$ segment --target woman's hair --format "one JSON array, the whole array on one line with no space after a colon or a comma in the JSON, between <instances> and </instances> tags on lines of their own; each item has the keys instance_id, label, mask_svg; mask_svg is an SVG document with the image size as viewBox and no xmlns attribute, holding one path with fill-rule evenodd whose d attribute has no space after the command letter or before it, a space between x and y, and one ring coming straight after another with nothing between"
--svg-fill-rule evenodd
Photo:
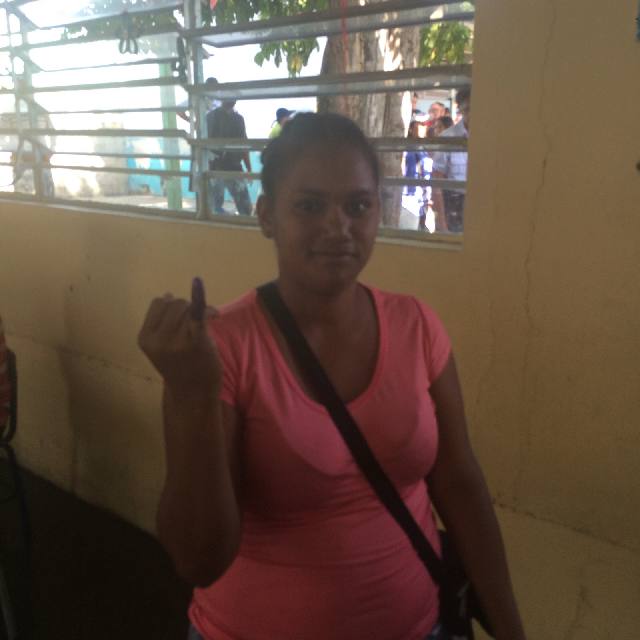
<instances>
[{"instance_id":1,"label":"woman's hair","mask_svg":"<svg viewBox=\"0 0 640 640\"><path fill-rule=\"evenodd\" d=\"M469 102L471 99L471 86L466 86L461 88L457 91L456 98L456 104L460 105L465 102Z\"/></svg>"},{"instance_id":2,"label":"woman's hair","mask_svg":"<svg viewBox=\"0 0 640 640\"><path fill-rule=\"evenodd\" d=\"M263 194L269 198L275 198L277 182L308 148L321 146L328 148L350 146L359 150L370 165L375 182L379 184L379 167L377 155L373 147L357 124L347 117L333 113L299 113L286 123L279 136L271 140L261 154L262 164L261 179Z\"/></svg>"},{"instance_id":3,"label":"woman's hair","mask_svg":"<svg viewBox=\"0 0 640 640\"><path fill-rule=\"evenodd\" d=\"M441 124L445 130L449 128L454 125L454 123L453 119L449 116L444 115L446 116L439 117L439 118L435 121Z\"/></svg>"}]
</instances>

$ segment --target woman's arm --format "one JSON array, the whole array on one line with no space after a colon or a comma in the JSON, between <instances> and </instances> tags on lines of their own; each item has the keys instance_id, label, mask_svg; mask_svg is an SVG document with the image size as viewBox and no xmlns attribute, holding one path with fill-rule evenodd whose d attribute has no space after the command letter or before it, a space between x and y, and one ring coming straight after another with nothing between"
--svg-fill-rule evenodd
<instances>
[{"instance_id":1,"label":"woman's arm","mask_svg":"<svg viewBox=\"0 0 640 640\"><path fill-rule=\"evenodd\" d=\"M239 421L235 410L212 396L207 400L196 395L189 397L178 397L165 385L163 403L166 460L166 478L157 513L158 538L172 559L179 575L189 583L201 587L209 586L226 571L235 558L240 543L241 521L237 495L238 481Z\"/></svg>"},{"instance_id":2,"label":"woman's arm","mask_svg":"<svg viewBox=\"0 0 640 640\"><path fill-rule=\"evenodd\" d=\"M439 448L435 465L427 480L430 494L434 505L452 539L493 628L497 640L520 640L525 638L522 625L513 593L501 534L484 477L472 451L468 437L461 390L453 356L451 356L443 371L435 382L431 384L430 393L435 403L439 434Z\"/></svg>"},{"instance_id":3,"label":"woman's arm","mask_svg":"<svg viewBox=\"0 0 640 640\"><path fill-rule=\"evenodd\" d=\"M240 511L237 498L239 446L239 421L235 411L219 399L222 375L221 363L215 346L206 332L204 291L200 281L194 281L191 304L168 295L152 302L139 337L139 345L164 379L163 408L166 460L166 476L157 514L158 537L171 557L179 574L192 585L207 586L221 576L235 558L240 540Z\"/></svg>"}]
</instances>

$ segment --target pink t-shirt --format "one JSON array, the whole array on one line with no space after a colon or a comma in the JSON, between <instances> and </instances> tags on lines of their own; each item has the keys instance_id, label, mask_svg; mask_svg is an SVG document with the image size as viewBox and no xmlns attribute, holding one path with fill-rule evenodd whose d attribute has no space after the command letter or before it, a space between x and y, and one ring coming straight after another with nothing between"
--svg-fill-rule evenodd
<instances>
[{"instance_id":1,"label":"pink t-shirt","mask_svg":"<svg viewBox=\"0 0 640 640\"><path fill-rule=\"evenodd\" d=\"M191 621L207 640L423 640L438 618L437 589L401 529L381 505L361 473L325 409L304 392L283 358L253 291L226 307L210 325L224 365L222 400L235 407L243 419L245 485L242 540L239 554L227 572L209 588L195 589L189 612ZM383 292L369 286L379 321L379 351L374 374L368 388L348 406L377 457L432 544L439 550L437 532L424 479L434 463L437 449L437 425L429 387L442 371L451 353L448 336L434 312L413 297Z\"/></svg>"}]
</instances>

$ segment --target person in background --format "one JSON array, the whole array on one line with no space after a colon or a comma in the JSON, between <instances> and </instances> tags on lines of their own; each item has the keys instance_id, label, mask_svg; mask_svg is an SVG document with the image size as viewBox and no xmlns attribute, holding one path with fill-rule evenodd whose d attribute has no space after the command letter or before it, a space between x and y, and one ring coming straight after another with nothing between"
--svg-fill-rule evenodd
<instances>
[{"instance_id":1,"label":"person in background","mask_svg":"<svg viewBox=\"0 0 640 640\"><path fill-rule=\"evenodd\" d=\"M204 96L205 106L205 110L207 113L221 106L221 101L206 95ZM178 105L179 111L177 111L177 115L186 122L190 121L189 113L188 109L189 101L185 100ZM205 82L205 86L210 89L214 87L218 84L218 80L214 77L208 77Z\"/></svg>"},{"instance_id":2,"label":"person in background","mask_svg":"<svg viewBox=\"0 0 640 640\"><path fill-rule=\"evenodd\" d=\"M445 114L445 106L442 102L436 101L431 104L428 113L429 118L427 123L427 127L432 127L438 118Z\"/></svg>"},{"instance_id":3,"label":"person in background","mask_svg":"<svg viewBox=\"0 0 640 640\"><path fill-rule=\"evenodd\" d=\"M224 200L225 188L232 195L238 214L247 216L252 214L252 205L246 182L243 178L213 178L208 181L209 193L208 192L209 206L215 214L224 214ZM207 114L207 129L209 138L220 138L247 139L246 128L244 118L235 111L236 100L224 100L220 106ZM251 173L251 163L249 151L214 150L210 152L213 157L209 165L211 170L220 171L232 171L241 172L243 162L247 173Z\"/></svg>"},{"instance_id":4,"label":"person in background","mask_svg":"<svg viewBox=\"0 0 640 640\"><path fill-rule=\"evenodd\" d=\"M423 122L427 120L427 115L423 111L418 108L418 101L419 97L417 92L413 92L411 99L411 105L412 109L411 116L411 121L418 121Z\"/></svg>"},{"instance_id":5,"label":"person in background","mask_svg":"<svg viewBox=\"0 0 640 640\"><path fill-rule=\"evenodd\" d=\"M410 150L405 152L404 157L404 176L407 178L420 178L424 177L424 160L427 154L423 151L415 150ZM418 122L412 121L409 125L407 135L407 139L419 139L418 128ZM407 185L405 191L407 195L414 195L416 192L416 185Z\"/></svg>"},{"instance_id":6,"label":"person in background","mask_svg":"<svg viewBox=\"0 0 640 640\"><path fill-rule=\"evenodd\" d=\"M436 231L463 232L465 193L464 189L434 189L433 196L433 204L436 215ZM468 155L467 151L439 152L434 154L433 161L433 178L466 181L467 177ZM455 96L458 110L462 117L457 123L444 131L440 136L467 138L470 124L471 87L462 87Z\"/></svg>"},{"instance_id":7,"label":"person in background","mask_svg":"<svg viewBox=\"0 0 640 640\"><path fill-rule=\"evenodd\" d=\"M279 108L276 112L276 119L270 132L268 136L269 139L273 139L281 134L283 126L288 122L294 113L294 112L289 110L285 108Z\"/></svg>"},{"instance_id":8,"label":"person in background","mask_svg":"<svg viewBox=\"0 0 640 640\"><path fill-rule=\"evenodd\" d=\"M189 105L189 99L181 102L178 106L177 116L188 123L190 123L190 114L188 109ZM205 105L205 114L217 108L221 105L220 101L205 94L203 97ZM191 169L189 179L189 190L194 191L194 176L193 171L195 163L195 148L191 147L191 154L190 165ZM218 84L218 80L214 77L208 77L205 82L205 85L210 89L214 87Z\"/></svg>"},{"instance_id":9,"label":"person in background","mask_svg":"<svg viewBox=\"0 0 640 640\"><path fill-rule=\"evenodd\" d=\"M454 120L449 116L445 115L438 118L435 122L433 126L433 136L435 137L439 136L446 130L454 125Z\"/></svg>"},{"instance_id":10,"label":"person in background","mask_svg":"<svg viewBox=\"0 0 640 640\"><path fill-rule=\"evenodd\" d=\"M403 196L403 207L411 211L414 215L418 215L418 229L425 229L426 217L426 208L428 204L428 196L427 191L423 186L410 185L406 185ZM404 153L403 161L404 165L403 175L407 178L428 178L430 163L426 152L418 150L409 150ZM409 125L407 136L408 139L420 139L420 124L416 121L412 121Z\"/></svg>"},{"instance_id":11,"label":"person in background","mask_svg":"<svg viewBox=\"0 0 640 640\"><path fill-rule=\"evenodd\" d=\"M203 281L193 279L190 303L167 294L152 301L139 335L139 345L162 377L166 474L157 514L157 531L179 574L194 587L190 609L190 640L365 640L451 640L440 621L438 589L400 527L395 523L358 468L328 414L297 368L287 343L254 289L218 311L206 307ZM274 242L277 264L276 288L379 461L437 553L441 548L432 504L446 526L493 627L496 640L526 640L512 591L502 539L486 484L469 442L459 381L448 334L436 313L424 302L410 295L383 291L358 280L373 250L381 218L380 177L377 153L355 122L335 113L297 115L262 152L262 193L255 208L263 235Z\"/></svg>"}]
</instances>

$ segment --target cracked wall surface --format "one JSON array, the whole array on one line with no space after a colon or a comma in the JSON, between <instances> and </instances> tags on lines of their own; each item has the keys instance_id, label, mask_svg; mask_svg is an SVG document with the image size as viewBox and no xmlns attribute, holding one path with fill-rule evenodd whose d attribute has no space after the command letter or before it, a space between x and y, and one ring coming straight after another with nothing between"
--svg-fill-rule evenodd
<instances>
[{"instance_id":1,"label":"cracked wall surface","mask_svg":"<svg viewBox=\"0 0 640 640\"><path fill-rule=\"evenodd\" d=\"M493 0L478 3L469 184L464 245L452 251L380 243L364 278L383 288L413 293L437 308L451 334L466 397L471 437L501 515L518 591L534 639L632 639L640 621L632 603L640 601L640 483L637 472L640 447L640 339L640 214L640 118L640 44L634 41L634 4L588 1ZM210 300L221 304L270 277L275 267L271 246L255 231L4 203L0 203L0 308L11 346L17 351L21 373L19 455L29 467L64 487L151 530L164 465L160 425L158 380L136 348L136 334L150 297L169 291L186 296L192 275L203 274Z\"/></svg>"},{"instance_id":2,"label":"cracked wall surface","mask_svg":"<svg viewBox=\"0 0 640 640\"><path fill-rule=\"evenodd\" d=\"M475 364L474 429L492 431L493 438L477 436L477 448L482 456L516 463L490 466L489 475L495 496L502 504L639 551L636 514L640 485L633 475L639 443L640 380L633 353L637 345L639 281L635 275L639 259L637 206L640 184L635 166L638 155L640 86L629 79L638 77L640 53L633 36L635 10L624 2L607 7L606 21L595 2L493 2L479 4L472 122L469 209L474 212L465 232L466 279L477 264L483 278L475 277L469 299L485 296L489 301L475 303L476 310L488 309L489 354L483 367ZM612 105L616 121L600 130L600 109L616 94L625 96Z\"/></svg>"}]
</instances>

